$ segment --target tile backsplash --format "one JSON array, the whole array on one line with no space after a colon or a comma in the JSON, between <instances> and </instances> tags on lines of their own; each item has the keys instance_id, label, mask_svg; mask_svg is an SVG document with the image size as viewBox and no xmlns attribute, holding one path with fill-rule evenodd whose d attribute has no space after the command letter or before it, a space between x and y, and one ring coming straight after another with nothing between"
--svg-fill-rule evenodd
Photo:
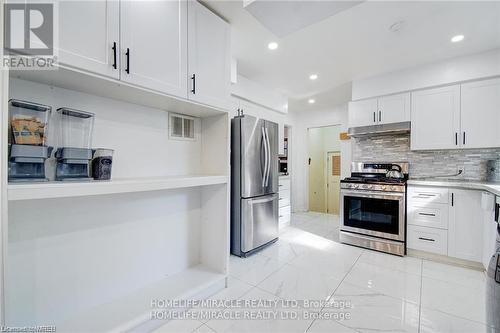
<instances>
[{"instance_id":1,"label":"tile backsplash","mask_svg":"<svg viewBox=\"0 0 500 333\"><path fill-rule=\"evenodd\" d=\"M454 150L426 151L410 151L410 134L399 134L395 135L355 138L354 141L352 155L354 161L385 161L389 162L402 161L408 161L410 164L410 178L434 177L433 176L456 174L458 167L464 167L464 172L462 175L448 178L471 180L485 180L487 171L486 168L486 160L500 159L500 149L476 149Z\"/></svg>"}]
</instances>

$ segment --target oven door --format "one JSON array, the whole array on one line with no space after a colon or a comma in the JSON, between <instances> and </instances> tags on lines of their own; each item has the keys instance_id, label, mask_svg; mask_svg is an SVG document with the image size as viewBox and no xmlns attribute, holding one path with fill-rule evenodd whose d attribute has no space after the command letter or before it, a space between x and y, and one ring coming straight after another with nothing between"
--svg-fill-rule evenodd
<instances>
[{"instance_id":1,"label":"oven door","mask_svg":"<svg viewBox=\"0 0 500 333\"><path fill-rule=\"evenodd\" d=\"M341 231L345 231L400 241L405 241L405 193L387 192L380 192L349 190L341 190Z\"/></svg>"}]
</instances>

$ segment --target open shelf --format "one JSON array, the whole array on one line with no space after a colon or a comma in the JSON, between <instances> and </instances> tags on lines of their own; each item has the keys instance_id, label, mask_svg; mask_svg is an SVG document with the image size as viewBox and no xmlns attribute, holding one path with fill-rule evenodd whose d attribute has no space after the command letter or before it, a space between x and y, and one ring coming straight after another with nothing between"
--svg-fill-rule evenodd
<instances>
[{"instance_id":1,"label":"open shelf","mask_svg":"<svg viewBox=\"0 0 500 333\"><path fill-rule=\"evenodd\" d=\"M221 184L227 183L228 179L226 175L192 175L190 176L177 176L150 178L120 179L108 181L67 182L16 183L8 185L8 201L73 197L103 195L126 193L154 191Z\"/></svg>"},{"instance_id":2,"label":"open shelf","mask_svg":"<svg viewBox=\"0 0 500 333\"><path fill-rule=\"evenodd\" d=\"M137 86L121 81L115 79L60 65L56 70L26 70L10 71L10 77L35 82L95 95L168 111L199 117L207 117L226 113L228 111L201 104L196 102L149 89Z\"/></svg>"},{"instance_id":3,"label":"open shelf","mask_svg":"<svg viewBox=\"0 0 500 333\"><path fill-rule=\"evenodd\" d=\"M221 289L225 287L225 275L214 272L201 265L198 265L164 279L151 285L126 296L96 307L88 311L76 315L65 322L58 326L58 330L72 332L78 331L87 332L124 332L145 323L149 321L151 317L151 311L156 309L151 307L152 300L167 300L198 299L198 295L209 296L201 294L212 288Z\"/></svg>"}]
</instances>

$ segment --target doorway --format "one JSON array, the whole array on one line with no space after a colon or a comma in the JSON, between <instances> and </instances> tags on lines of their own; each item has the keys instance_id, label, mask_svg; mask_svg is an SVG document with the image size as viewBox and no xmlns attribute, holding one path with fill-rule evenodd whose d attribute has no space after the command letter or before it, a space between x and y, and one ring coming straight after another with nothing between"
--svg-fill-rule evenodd
<instances>
[{"instance_id":1,"label":"doorway","mask_svg":"<svg viewBox=\"0 0 500 333\"><path fill-rule=\"evenodd\" d=\"M317 127L308 129L308 146L309 156L308 160L309 182L309 211L325 213L338 215L340 209L339 205L340 187L341 158L340 149L340 125L335 126Z\"/></svg>"}]
</instances>

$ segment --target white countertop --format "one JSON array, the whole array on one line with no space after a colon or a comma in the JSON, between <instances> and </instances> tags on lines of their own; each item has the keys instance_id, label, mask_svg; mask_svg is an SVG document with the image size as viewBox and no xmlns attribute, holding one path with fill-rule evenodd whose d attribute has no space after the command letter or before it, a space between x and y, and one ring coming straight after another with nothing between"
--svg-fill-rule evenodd
<instances>
[{"instance_id":1,"label":"white countertop","mask_svg":"<svg viewBox=\"0 0 500 333\"><path fill-rule=\"evenodd\" d=\"M439 187L446 187L467 189L482 190L487 191L493 194L500 196L500 183L489 182L483 181L477 181L461 180L430 178L424 179L412 179L408 180L408 185L432 186Z\"/></svg>"}]
</instances>

